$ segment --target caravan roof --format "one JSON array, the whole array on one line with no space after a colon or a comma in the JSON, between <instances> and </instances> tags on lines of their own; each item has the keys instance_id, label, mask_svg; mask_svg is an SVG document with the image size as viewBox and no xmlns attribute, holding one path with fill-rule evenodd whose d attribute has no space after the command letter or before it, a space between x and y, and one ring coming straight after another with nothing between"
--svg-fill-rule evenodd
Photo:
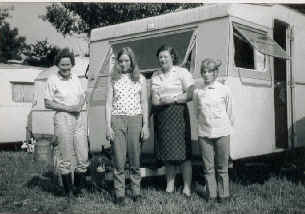
<instances>
[{"instance_id":1,"label":"caravan roof","mask_svg":"<svg viewBox=\"0 0 305 214\"><path fill-rule=\"evenodd\" d=\"M180 11L152 17L142 19L109 26L98 28L92 30L91 35L90 42L100 41L108 39L113 39L121 37L125 35L135 35L141 33L173 27L180 27L184 25L228 16L238 16L243 9L243 7L253 6L254 5L264 7L273 7L275 6L286 7L285 5L273 4L247 4L218 3L214 4L205 4L204 6ZM295 11L303 15L300 11Z\"/></svg>"},{"instance_id":2,"label":"caravan roof","mask_svg":"<svg viewBox=\"0 0 305 214\"><path fill-rule=\"evenodd\" d=\"M19 64L10 64L0 63L0 70L7 69L34 69L38 70L36 69L41 70L46 68L36 66L32 66Z\"/></svg>"},{"instance_id":3,"label":"caravan roof","mask_svg":"<svg viewBox=\"0 0 305 214\"><path fill-rule=\"evenodd\" d=\"M191 9L189 9L173 13L170 13L153 17L146 18L134 21L127 22L120 24L94 29L92 30L91 35L91 42L98 41L106 39L119 37L124 35L128 35L140 33L147 31L156 30L176 26L182 26L185 24L194 23L199 21L217 18L224 17L229 15L228 9L231 4L213 4L205 6Z\"/></svg>"},{"instance_id":4,"label":"caravan roof","mask_svg":"<svg viewBox=\"0 0 305 214\"><path fill-rule=\"evenodd\" d=\"M76 75L80 77L84 77L89 63L89 61L88 57L76 57L75 60L75 65L72 69L72 72L76 74ZM39 74L36 78L35 81L40 80L46 80L51 74L56 72L58 70L57 66L53 66L51 67L46 69L40 73Z\"/></svg>"}]
</instances>

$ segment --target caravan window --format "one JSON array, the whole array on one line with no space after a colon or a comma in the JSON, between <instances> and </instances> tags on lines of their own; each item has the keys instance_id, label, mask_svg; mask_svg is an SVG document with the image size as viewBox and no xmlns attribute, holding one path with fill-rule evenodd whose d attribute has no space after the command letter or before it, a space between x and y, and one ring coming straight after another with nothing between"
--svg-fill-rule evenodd
<instances>
[{"instance_id":1,"label":"caravan window","mask_svg":"<svg viewBox=\"0 0 305 214\"><path fill-rule=\"evenodd\" d=\"M34 83L26 82L11 82L12 88L12 99L14 102L21 103L32 103L34 96Z\"/></svg>"},{"instance_id":2,"label":"caravan window","mask_svg":"<svg viewBox=\"0 0 305 214\"><path fill-rule=\"evenodd\" d=\"M135 53L138 65L142 72L146 73L150 73L155 70L159 68L158 60L156 54L159 47L164 44L174 47L176 51L179 58L179 64L183 66L189 66L190 68L193 63L195 50L194 52L196 42L194 42L195 38L194 30L188 30L184 31L156 34L143 37L139 37L130 39L124 41L116 42L112 45L113 52L116 54L121 48L127 46L132 48Z\"/></svg>"},{"instance_id":3,"label":"caravan window","mask_svg":"<svg viewBox=\"0 0 305 214\"><path fill-rule=\"evenodd\" d=\"M260 71L265 71L268 66L268 56L272 56L274 57L288 59L289 57L283 49L273 39L268 36L267 32L249 27L241 24L233 23L234 42L234 46L235 50L234 60L236 67L239 67L248 69L252 69Z\"/></svg>"},{"instance_id":4,"label":"caravan window","mask_svg":"<svg viewBox=\"0 0 305 214\"><path fill-rule=\"evenodd\" d=\"M260 53L260 52L253 48L253 46L242 35L234 28L234 45L235 51L234 58L235 66L238 67L248 69L252 69L260 71L264 71L267 67L267 59L266 55Z\"/></svg>"}]
</instances>

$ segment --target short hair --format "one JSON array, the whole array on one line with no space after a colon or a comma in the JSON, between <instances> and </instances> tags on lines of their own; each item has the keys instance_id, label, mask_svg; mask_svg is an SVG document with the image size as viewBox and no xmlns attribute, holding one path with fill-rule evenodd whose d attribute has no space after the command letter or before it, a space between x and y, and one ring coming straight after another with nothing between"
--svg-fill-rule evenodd
<instances>
[{"instance_id":1,"label":"short hair","mask_svg":"<svg viewBox=\"0 0 305 214\"><path fill-rule=\"evenodd\" d=\"M76 65L75 64L75 59L74 54L73 52L68 49L70 48L65 48L63 49L58 51L58 52L55 57L54 62L55 65L57 66L62 58L70 58L72 66Z\"/></svg>"},{"instance_id":2,"label":"short hair","mask_svg":"<svg viewBox=\"0 0 305 214\"><path fill-rule=\"evenodd\" d=\"M203 70L203 69L209 66L210 64L214 64L215 65L215 69L218 69L222 64L221 60L216 60L209 58L205 58L205 59L201 61L200 72L201 74Z\"/></svg>"},{"instance_id":3,"label":"short hair","mask_svg":"<svg viewBox=\"0 0 305 214\"><path fill-rule=\"evenodd\" d=\"M157 51L157 52L156 56L159 57L160 52L164 51L168 51L172 57L173 65L177 65L179 61L178 55L177 54L174 48L168 45L165 44L160 47L159 48Z\"/></svg>"},{"instance_id":4,"label":"short hair","mask_svg":"<svg viewBox=\"0 0 305 214\"><path fill-rule=\"evenodd\" d=\"M135 55L133 50L129 47L122 47L124 48L120 49L118 53L116 58L118 63L120 57L123 55L127 55L129 58L131 63L130 67L131 67L130 71L131 75L131 79L134 81L139 81L140 77L140 71L139 71ZM112 80L116 80L120 79L121 75L121 70L117 63L113 68L112 75Z\"/></svg>"}]
</instances>

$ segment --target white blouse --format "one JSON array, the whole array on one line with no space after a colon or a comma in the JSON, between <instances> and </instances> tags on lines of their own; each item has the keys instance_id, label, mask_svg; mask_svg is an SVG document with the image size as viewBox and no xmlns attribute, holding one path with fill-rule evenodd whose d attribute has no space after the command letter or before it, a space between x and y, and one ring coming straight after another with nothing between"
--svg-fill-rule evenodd
<instances>
[{"instance_id":1,"label":"white blouse","mask_svg":"<svg viewBox=\"0 0 305 214\"><path fill-rule=\"evenodd\" d=\"M75 74L71 74L70 78L66 80L62 77L61 77L59 73L56 73L48 78L47 83L45 89L45 99L47 99L62 104L69 106L75 105L79 104L81 96L85 96L84 91L81 86L80 80L79 79Z\"/></svg>"},{"instance_id":2,"label":"white blouse","mask_svg":"<svg viewBox=\"0 0 305 214\"><path fill-rule=\"evenodd\" d=\"M232 128L234 121L232 113L232 101L231 92L229 88L225 85L216 81L214 84L200 88L195 88L193 95L193 104L196 117L198 120L198 136L211 138L215 138L225 136L232 134Z\"/></svg>"},{"instance_id":3,"label":"white blouse","mask_svg":"<svg viewBox=\"0 0 305 214\"><path fill-rule=\"evenodd\" d=\"M160 70L154 73L152 77L152 100L156 100L157 104L160 99L160 98L169 96L173 97L182 94L186 91L188 87L194 84L194 81L190 72L186 69L181 67L175 66L173 66L171 70L165 73L164 73Z\"/></svg>"}]
</instances>

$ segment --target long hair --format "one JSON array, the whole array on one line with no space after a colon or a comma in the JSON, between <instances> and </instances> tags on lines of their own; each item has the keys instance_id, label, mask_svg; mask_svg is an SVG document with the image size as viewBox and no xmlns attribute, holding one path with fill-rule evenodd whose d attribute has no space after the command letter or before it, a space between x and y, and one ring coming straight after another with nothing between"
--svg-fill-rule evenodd
<instances>
[{"instance_id":1,"label":"long hair","mask_svg":"<svg viewBox=\"0 0 305 214\"><path fill-rule=\"evenodd\" d=\"M174 48L165 44L160 47L159 48L157 51L156 56L159 57L160 52L164 51L168 51L170 54L172 58L173 64L173 65L177 65L179 61L178 55L177 54Z\"/></svg>"},{"instance_id":2,"label":"long hair","mask_svg":"<svg viewBox=\"0 0 305 214\"><path fill-rule=\"evenodd\" d=\"M129 58L131 63L130 67L131 79L136 82L139 81L140 77L140 74L136 60L135 55L133 51L130 47L123 47L118 53L116 59L117 62L115 64L112 71L111 78L114 81L118 80L121 78L121 74L122 74L121 68L118 64L119 59L122 55L126 54Z\"/></svg>"}]
</instances>

